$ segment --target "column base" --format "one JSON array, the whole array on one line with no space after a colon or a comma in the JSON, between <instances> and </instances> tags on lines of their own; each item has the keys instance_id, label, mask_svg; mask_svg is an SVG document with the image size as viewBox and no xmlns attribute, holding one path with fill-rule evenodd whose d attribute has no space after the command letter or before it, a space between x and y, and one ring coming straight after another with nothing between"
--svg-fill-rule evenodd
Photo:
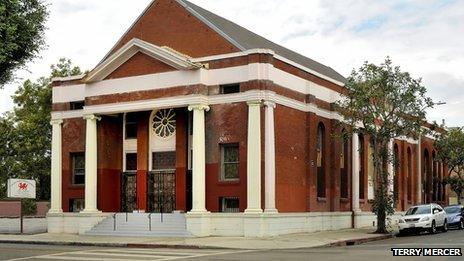
<instances>
[{"instance_id":1,"label":"column base","mask_svg":"<svg viewBox=\"0 0 464 261\"><path fill-rule=\"evenodd\" d=\"M261 209L246 209L244 212L244 214L259 214L263 213L263 210Z\"/></svg>"},{"instance_id":2,"label":"column base","mask_svg":"<svg viewBox=\"0 0 464 261\"><path fill-rule=\"evenodd\" d=\"M51 214L62 214L63 212L63 210L61 209L48 209L50 210L46 213Z\"/></svg>"},{"instance_id":3,"label":"column base","mask_svg":"<svg viewBox=\"0 0 464 261\"><path fill-rule=\"evenodd\" d=\"M85 209L82 211L78 213L85 214L98 214L103 212L97 209L91 209L87 210Z\"/></svg>"},{"instance_id":4,"label":"column base","mask_svg":"<svg viewBox=\"0 0 464 261\"><path fill-rule=\"evenodd\" d=\"M278 210L276 209L266 209L265 208L264 213L269 214L278 214Z\"/></svg>"},{"instance_id":5,"label":"column base","mask_svg":"<svg viewBox=\"0 0 464 261\"><path fill-rule=\"evenodd\" d=\"M206 237L211 235L211 212L205 211L201 211L195 210L197 211L191 211L189 212L185 215L186 221L187 230L193 235L197 237Z\"/></svg>"}]
</instances>

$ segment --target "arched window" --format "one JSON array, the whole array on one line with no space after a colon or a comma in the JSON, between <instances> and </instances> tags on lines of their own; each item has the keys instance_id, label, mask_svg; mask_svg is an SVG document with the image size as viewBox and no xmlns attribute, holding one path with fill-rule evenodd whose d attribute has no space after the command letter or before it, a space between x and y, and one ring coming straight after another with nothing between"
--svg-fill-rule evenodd
<instances>
[{"instance_id":1,"label":"arched window","mask_svg":"<svg viewBox=\"0 0 464 261\"><path fill-rule=\"evenodd\" d=\"M394 144L394 153L393 157L394 175L393 193L395 200L398 200L399 198L399 192L398 194L399 188L399 179L400 167L399 152L398 145L396 144Z\"/></svg>"},{"instance_id":2,"label":"arched window","mask_svg":"<svg viewBox=\"0 0 464 261\"><path fill-rule=\"evenodd\" d=\"M422 169L422 196L423 202L427 203L430 201L428 197L429 185L429 180L428 182L429 176L429 171L430 173L429 167L430 169L429 162L430 162L429 157L429 153L427 149L425 149L424 152L423 164Z\"/></svg>"},{"instance_id":3,"label":"arched window","mask_svg":"<svg viewBox=\"0 0 464 261\"><path fill-rule=\"evenodd\" d=\"M341 133L342 135L341 145L340 152L340 197L345 199L348 198L348 155L349 141L346 135L346 131L343 129Z\"/></svg>"},{"instance_id":4,"label":"arched window","mask_svg":"<svg viewBox=\"0 0 464 261\"><path fill-rule=\"evenodd\" d=\"M408 201L411 201L412 199L412 155L411 150L408 146L407 153L407 170L406 174L407 186L407 197Z\"/></svg>"},{"instance_id":5,"label":"arched window","mask_svg":"<svg viewBox=\"0 0 464 261\"><path fill-rule=\"evenodd\" d=\"M431 187L432 193L432 201L437 201L437 190L438 180L437 176L438 168L438 162L436 159L436 154L434 150L432 153L432 178L431 182L432 188Z\"/></svg>"},{"instance_id":6,"label":"arched window","mask_svg":"<svg viewBox=\"0 0 464 261\"><path fill-rule=\"evenodd\" d=\"M364 194L365 188L365 177L364 179L365 171L365 164L364 149L365 151L364 144L364 136L361 134L359 134L359 152L358 150L359 156L359 198L361 199L365 199L365 192Z\"/></svg>"},{"instance_id":7,"label":"arched window","mask_svg":"<svg viewBox=\"0 0 464 261\"><path fill-rule=\"evenodd\" d=\"M325 150L325 128L323 124L319 123L317 131L317 197L322 197L322 198L326 196L325 189L325 167L324 169L325 162L324 158Z\"/></svg>"}]
</instances>

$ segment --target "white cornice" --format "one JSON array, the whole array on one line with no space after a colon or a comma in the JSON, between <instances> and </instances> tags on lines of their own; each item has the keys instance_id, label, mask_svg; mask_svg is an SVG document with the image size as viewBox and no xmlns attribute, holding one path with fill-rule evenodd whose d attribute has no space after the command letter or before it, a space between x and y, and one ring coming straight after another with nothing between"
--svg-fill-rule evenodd
<instances>
[{"instance_id":1,"label":"white cornice","mask_svg":"<svg viewBox=\"0 0 464 261\"><path fill-rule=\"evenodd\" d=\"M89 82L101 81L108 75L137 53L141 52L173 67L179 70L185 70L201 68L203 66L197 63L191 62L189 58L171 50L172 49L160 47L136 38L134 38L105 60L89 73L85 80Z\"/></svg>"}]
</instances>

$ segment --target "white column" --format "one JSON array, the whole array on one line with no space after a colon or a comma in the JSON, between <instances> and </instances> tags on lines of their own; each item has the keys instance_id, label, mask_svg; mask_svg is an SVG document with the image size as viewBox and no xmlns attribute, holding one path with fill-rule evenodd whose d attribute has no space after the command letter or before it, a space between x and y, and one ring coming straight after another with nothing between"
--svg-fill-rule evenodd
<instances>
[{"instance_id":1,"label":"white column","mask_svg":"<svg viewBox=\"0 0 464 261\"><path fill-rule=\"evenodd\" d=\"M51 159L51 203L49 213L62 213L62 150L62 128L61 124L64 122L60 119L51 121L52 129Z\"/></svg>"},{"instance_id":2,"label":"white column","mask_svg":"<svg viewBox=\"0 0 464 261\"><path fill-rule=\"evenodd\" d=\"M205 105L191 105L188 109L193 112L193 131L192 148L193 152L192 169L192 208L191 212L196 213L206 213L207 211L205 205L206 184L205 167L206 162L205 159L205 117L204 112L210 110L209 106Z\"/></svg>"},{"instance_id":3,"label":"white column","mask_svg":"<svg viewBox=\"0 0 464 261\"><path fill-rule=\"evenodd\" d=\"M416 204L420 204L422 201L422 168L421 161L422 157L421 144L421 138L419 137L417 146L417 150L416 155L417 153L417 169L416 173L417 177L416 184L417 188L416 195Z\"/></svg>"},{"instance_id":4,"label":"white column","mask_svg":"<svg viewBox=\"0 0 464 261\"><path fill-rule=\"evenodd\" d=\"M83 117L86 119L86 135L85 158L85 208L82 212L88 213L92 213L99 212L97 208L97 121L101 119L94 115L87 115Z\"/></svg>"},{"instance_id":5,"label":"white column","mask_svg":"<svg viewBox=\"0 0 464 261\"><path fill-rule=\"evenodd\" d=\"M247 102L248 106L248 125L247 148L247 208L244 213L262 213L261 202L261 125L260 114L261 100Z\"/></svg>"},{"instance_id":6,"label":"white column","mask_svg":"<svg viewBox=\"0 0 464 261\"><path fill-rule=\"evenodd\" d=\"M265 108L265 213L276 213L278 212L275 206L275 141L274 110L276 106L274 102L268 101L264 102Z\"/></svg>"},{"instance_id":7,"label":"white column","mask_svg":"<svg viewBox=\"0 0 464 261\"><path fill-rule=\"evenodd\" d=\"M352 211L355 212L360 212L359 197L359 174L360 170L359 145L359 137L358 133L354 132L352 136Z\"/></svg>"}]
</instances>

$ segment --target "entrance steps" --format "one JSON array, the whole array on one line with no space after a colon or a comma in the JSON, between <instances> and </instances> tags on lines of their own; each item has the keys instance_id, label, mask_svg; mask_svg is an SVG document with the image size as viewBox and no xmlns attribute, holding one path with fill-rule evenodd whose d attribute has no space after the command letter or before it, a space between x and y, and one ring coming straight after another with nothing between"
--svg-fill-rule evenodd
<instances>
[{"instance_id":1,"label":"entrance steps","mask_svg":"<svg viewBox=\"0 0 464 261\"><path fill-rule=\"evenodd\" d=\"M164 214L156 213L117 213L106 218L84 234L88 235L124 236L136 236L159 237L189 237L193 236L186 230L186 220L184 214L175 212L177 213L168 213Z\"/></svg>"}]
</instances>

